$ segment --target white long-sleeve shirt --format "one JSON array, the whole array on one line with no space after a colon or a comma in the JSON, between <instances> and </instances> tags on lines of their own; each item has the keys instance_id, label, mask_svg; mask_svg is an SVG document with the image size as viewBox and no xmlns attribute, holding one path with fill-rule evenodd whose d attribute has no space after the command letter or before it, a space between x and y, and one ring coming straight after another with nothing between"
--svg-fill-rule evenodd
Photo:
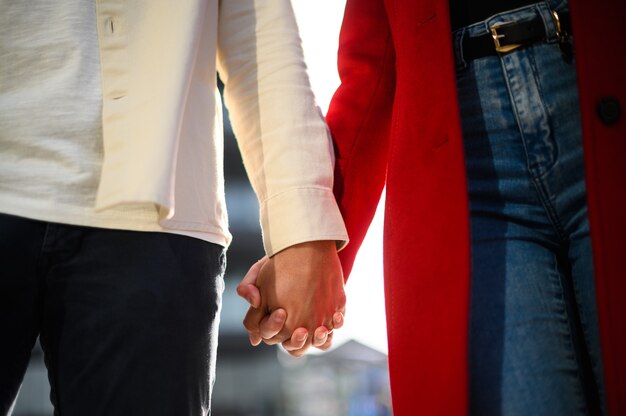
<instances>
[{"instance_id":1,"label":"white long-sleeve shirt","mask_svg":"<svg viewBox=\"0 0 626 416\"><path fill-rule=\"evenodd\" d=\"M227 246L230 241L225 207L223 181L221 101L216 86L216 69L225 83L225 98L247 171L260 202L263 239L269 256L293 244L315 240L348 240L332 191L333 153L330 136L310 89L290 0L188 0L179 2L139 0L95 0L90 10L93 26L78 28L71 23L84 24L86 16L76 16L73 7L65 7L61 21L43 13L28 29L57 33L65 28L65 36L80 36L68 47L51 41L36 52L19 35L26 23L10 11L24 2L0 1L2 9L0 23L0 212L51 221L112 228L179 232ZM65 189L39 189L32 179L32 169L42 168L41 175L92 175L92 190L76 192L76 197L58 198ZM93 96L95 90L54 93L49 86L58 85L69 67L75 72L74 86L95 87L97 99L89 101L90 105L67 110L55 121L54 116L58 100ZM77 150L66 145L63 129L40 134L47 129L41 123L66 123L72 112L93 122L94 110L98 116L94 129L82 128L72 146L79 144ZM19 63L20 59L43 65L68 65L57 73L46 71L30 85L23 84L30 68ZM85 167L67 162L67 152L79 155L87 149L95 161L89 165L96 172L84 172ZM55 47L63 53L39 63L25 51L53 54ZM47 144L41 155L30 151L32 138ZM23 116L37 107L45 113L33 113L28 124ZM50 173L41 163L55 159ZM91 53L85 29L93 34ZM23 7L38 10L31 1ZM63 8L64 0L49 7Z\"/></svg>"}]
</instances>

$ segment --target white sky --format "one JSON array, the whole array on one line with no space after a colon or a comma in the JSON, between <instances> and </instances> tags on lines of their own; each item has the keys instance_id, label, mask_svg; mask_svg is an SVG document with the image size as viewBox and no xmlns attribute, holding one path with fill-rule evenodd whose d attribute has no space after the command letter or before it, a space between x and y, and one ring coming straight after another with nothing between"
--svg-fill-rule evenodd
<instances>
[{"instance_id":1,"label":"white sky","mask_svg":"<svg viewBox=\"0 0 626 416\"><path fill-rule=\"evenodd\" d=\"M351 338L383 352L387 353L382 257L382 210L379 209L357 257L353 271L346 287L347 299L346 322L343 328L335 333L335 347ZM311 83L321 109L326 113L332 95L339 84L336 63L338 36L346 0L292 0L299 26Z\"/></svg>"}]
</instances>

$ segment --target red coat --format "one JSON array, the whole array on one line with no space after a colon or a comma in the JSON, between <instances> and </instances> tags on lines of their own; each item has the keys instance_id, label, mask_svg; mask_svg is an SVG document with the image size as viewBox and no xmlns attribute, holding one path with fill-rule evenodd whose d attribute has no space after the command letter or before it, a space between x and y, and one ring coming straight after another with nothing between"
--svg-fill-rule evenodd
<instances>
[{"instance_id":1,"label":"red coat","mask_svg":"<svg viewBox=\"0 0 626 416\"><path fill-rule=\"evenodd\" d=\"M399 416L428 415L459 415L467 413L468 391L467 345L470 271L468 209L460 123L458 115L448 0L348 0L340 39L339 70L342 82L332 101L327 117L337 147L336 192L352 242L341 254L345 276L349 275L356 254L375 210L383 185L387 186L384 241L385 290L389 344L389 358L394 414ZM604 97L611 96L626 106L626 31L622 30L626 16L626 2L621 0L571 1L582 115L587 184L607 395L610 415L626 415L626 127L625 114L611 126L602 122L596 109ZM611 116L607 105L603 114Z\"/></svg>"}]
</instances>

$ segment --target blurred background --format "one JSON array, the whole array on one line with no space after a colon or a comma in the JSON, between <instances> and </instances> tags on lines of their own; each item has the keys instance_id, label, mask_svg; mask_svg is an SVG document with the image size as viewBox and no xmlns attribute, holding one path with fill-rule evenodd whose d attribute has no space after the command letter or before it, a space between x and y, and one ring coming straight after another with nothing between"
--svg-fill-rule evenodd
<instances>
[{"instance_id":1,"label":"blurred background","mask_svg":"<svg viewBox=\"0 0 626 416\"><path fill-rule=\"evenodd\" d=\"M299 359L292 358L279 348L262 345L255 348L250 346L242 324L248 305L236 296L235 288L250 266L264 254L260 234L257 200L247 180L235 139L225 113L225 160L226 194L233 242L228 252L228 263L219 338L216 384L213 393L212 415L220 416L391 416L391 410L387 364L387 351L382 271L382 217L379 209L358 257L346 289L348 301L345 327L335 332L334 347L327 353L310 353ZM292 0L300 28L309 75L321 109L325 113L333 93L339 83L336 67L337 44L345 0ZM37 343L14 410L13 416L40 416L52 414L47 377L41 349Z\"/></svg>"}]
</instances>

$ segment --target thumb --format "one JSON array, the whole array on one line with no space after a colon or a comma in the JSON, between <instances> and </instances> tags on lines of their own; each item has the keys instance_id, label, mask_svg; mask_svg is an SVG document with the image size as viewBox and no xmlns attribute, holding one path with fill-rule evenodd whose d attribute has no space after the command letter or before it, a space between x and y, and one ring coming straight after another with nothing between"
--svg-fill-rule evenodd
<instances>
[{"instance_id":1,"label":"thumb","mask_svg":"<svg viewBox=\"0 0 626 416\"><path fill-rule=\"evenodd\" d=\"M260 293L258 289L255 285L251 284L244 284L243 282L238 285L236 290L238 295L242 298L246 300L253 308L258 308L261 303L261 297Z\"/></svg>"},{"instance_id":2,"label":"thumb","mask_svg":"<svg viewBox=\"0 0 626 416\"><path fill-rule=\"evenodd\" d=\"M260 293L255 285L260 271L264 263L269 259L265 256L255 263L246 274L238 286L236 290L239 296L245 299L249 304L255 308L258 308L261 302L261 298Z\"/></svg>"}]
</instances>

